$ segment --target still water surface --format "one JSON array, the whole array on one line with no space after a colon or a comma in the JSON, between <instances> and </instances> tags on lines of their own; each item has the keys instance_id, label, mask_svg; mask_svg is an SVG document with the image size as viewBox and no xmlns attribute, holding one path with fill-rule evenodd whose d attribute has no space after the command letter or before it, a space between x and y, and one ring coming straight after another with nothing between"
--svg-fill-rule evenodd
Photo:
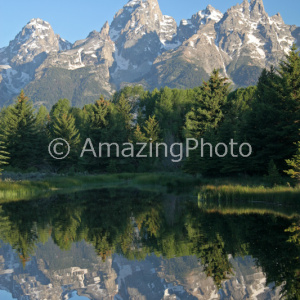
<instances>
[{"instance_id":1,"label":"still water surface","mask_svg":"<svg viewBox=\"0 0 300 300\"><path fill-rule=\"evenodd\" d=\"M286 299L298 299L300 284L300 243L299 222L300 218L299 207L260 203L231 203L219 201L204 201L196 195L175 195L129 189L103 189L57 196L46 199L5 203L0 205L0 299L71 299L75 300L94 299L278 299L284 294Z\"/></svg>"}]
</instances>

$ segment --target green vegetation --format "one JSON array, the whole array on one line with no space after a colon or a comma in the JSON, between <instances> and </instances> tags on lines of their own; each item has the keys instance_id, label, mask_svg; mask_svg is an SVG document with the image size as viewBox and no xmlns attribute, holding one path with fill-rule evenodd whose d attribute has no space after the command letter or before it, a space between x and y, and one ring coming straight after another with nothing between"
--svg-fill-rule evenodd
<instances>
[{"instance_id":1,"label":"green vegetation","mask_svg":"<svg viewBox=\"0 0 300 300\"><path fill-rule=\"evenodd\" d=\"M120 174L86 175L66 176L61 175L61 176L48 177L41 180L31 180L13 181L9 180L5 181L0 181L0 201L4 202L7 201L29 199L36 197L42 196L44 197L59 193L65 193L69 191L84 190L107 187L112 187L129 186L143 189L154 188L163 190L167 188L172 188L180 190L190 189L200 182L195 178L191 176L178 173L163 173L159 174L151 173L140 174L132 173L122 173Z\"/></svg>"},{"instance_id":2,"label":"green vegetation","mask_svg":"<svg viewBox=\"0 0 300 300\"><path fill-rule=\"evenodd\" d=\"M12 180L0 181L0 201L4 202L7 201L27 199L43 196L43 197L59 193L64 193L79 190L88 190L107 187L134 187L139 189L152 191L153 189L157 190L184 193L193 193L203 200L246 201L264 201L273 203L280 202L284 205L292 204L296 206L300 196L300 186L295 187L279 185L271 187L267 178L253 178L248 177L243 179L231 178L203 179L179 172L175 173L167 173L124 173L93 175L80 174L74 175L69 174L63 175L58 175L41 179L27 179L16 181Z\"/></svg>"},{"instance_id":3,"label":"green vegetation","mask_svg":"<svg viewBox=\"0 0 300 300\"><path fill-rule=\"evenodd\" d=\"M200 199L211 200L209 199L217 200L240 201L259 201L278 202L286 204L296 204L300 197L300 185L296 188L280 186L273 187L273 188L262 186L248 186L228 184L224 185L220 184L221 185L203 185L199 190L199 195Z\"/></svg>"},{"instance_id":4,"label":"green vegetation","mask_svg":"<svg viewBox=\"0 0 300 300\"><path fill-rule=\"evenodd\" d=\"M263 180L271 186L277 186L290 181L291 185L298 184L287 177L286 173L296 179L299 178L299 145L300 103L300 58L295 45L277 69L263 70L259 79L257 86L240 89L230 92L230 85L226 78L222 78L217 70L212 73L209 79L197 88L183 90L166 88L144 91L142 87L126 87L113 95L112 99L108 100L102 95L94 103L85 105L83 108L73 107L68 99L61 99L52 106L50 112L42 106L36 113L22 90L15 105L2 109L0 113L0 129L2 158L0 164L7 161L12 169L25 171L29 169L44 172L52 172L61 174L70 173L100 174L177 172L180 170L204 178L248 175L253 176L265 176ZM175 143L183 143L190 137L201 139L215 146L221 143L229 144L232 139L240 145L246 142L252 146L253 152L250 157L236 157L237 149L222 158L210 153L209 146L202 151L201 147L191 153L189 157L179 163L174 163L170 157L166 157L162 146L159 159L155 157L138 159L134 157L116 157L117 150L113 146L109 157L109 150L105 146L99 159L97 152L90 151L80 158L81 149L88 138L94 146L100 143L114 143L120 145L130 142L143 142L148 144L148 150L156 142L163 142L168 146ZM48 153L48 145L54 138L62 138L69 142L72 151L66 160L52 159Z\"/></svg>"},{"instance_id":5,"label":"green vegetation","mask_svg":"<svg viewBox=\"0 0 300 300\"><path fill-rule=\"evenodd\" d=\"M223 121L224 116L223 112L224 108L229 92L229 85L226 78L221 78L219 72L215 70L210 78L208 82L204 82L203 86L196 95L195 104L192 108L190 112L186 116L186 125L185 127L189 137L200 138L206 132L210 129L214 130L218 127L219 123Z\"/></svg>"},{"instance_id":6,"label":"green vegetation","mask_svg":"<svg viewBox=\"0 0 300 300\"><path fill-rule=\"evenodd\" d=\"M252 66L245 64L244 64L237 69L230 73L231 76L233 80L237 86L248 86L255 85L257 82L262 71L261 67L256 66ZM229 70L233 67L229 66Z\"/></svg>"},{"instance_id":7,"label":"green vegetation","mask_svg":"<svg viewBox=\"0 0 300 300\"><path fill-rule=\"evenodd\" d=\"M218 287L234 273L229 257L252 256L267 277L267 283L275 282L287 299L299 299L300 277L299 255L300 251L299 235L300 221L299 207L300 189L299 183L300 65L299 54L294 46L279 69L263 70L257 85L232 91L226 78L222 78L217 70L200 86L192 89L173 89L166 87L147 92L140 86L126 87L107 99L102 95L97 99L101 89L93 80L82 80L80 75L88 69L70 72L52 68L45 74L56 80L58 74L62 85L69 87L68 95L73 104L81 105L92 99L95 103L87 104L80 108L72 106L70 101L59 94L59 90L52 92L43 79L39 80L40 88L52 97L50 110L42 106L36 112L22 90L16 103L0 111L0 167L9 170L27 174L29 178L18 181L9 178L5 172L0 183L0 239L14 248L24 266L35 252L38 244L47 242L50 237L60 249L68 250L74 242L85 241L93 246L96 252L103 260L115 253L120 254L129 259L143 259L153 253L170 259L181 257L181 263L176 270L168 263L164 266L171 274L178 273L182 277L190 271L188 264L194 263L191 257L200 261L207 276L211 276ZM107 148L103 149L101 160L91 151L82 158L79 153L88 138L93 144L143 142L149 146L146 151L156 142L163 142L167 144L182 143L189 137L205 140L215 146L221 142L228 144L232 138L239 144L246 142L252 144L253 152L250 158L227 156L223 158L210 157L208 147L203 151L197 150L181 163L174 163L161 152L160 158L116 157L116 149L112 148L110 158ZM71 152L66 160L53 160L48 153L49 142L57 138L63 138L71 145ZM186 79L199 82L203 70L189 70L188 64L181 75L173 60L169 65L176 76L182 76L182 84L187 88ZM235 75L242 77L258 73L258 68L240 68ZM50 175L40 179L30 179L29 171ZM83 92L73 91L74 84L79 82ZM60 267L56 261L51 267Z\"/></svg>"},{"instance_id":8,"label":"green vegetation","mask_svg":"<svg viewBox=\"0 0 300 300\"><path fill-rule=\"evenodd\" d=\"M185 202L185 196L166 195L159 192L146 192L134 189L113 188L81 192L65 195L57 195L47 200L37 200L3 203L0 207L0 239L9 244L15 249L24 265L35 252L38 244L47 242L50 237L60 249L68 250L74 242L84 241L94 246L95 251L103 260L115 253L121 254L128 259L145 259L150 253L170 259L181 257L185 261L187 256L196 257L202 265L207 276L211 277L219 288L223 281L230 277L233 271L229 257L252 256L257 266L261 267L267 278L267 283L275 282L276 286L280 286L287 299L295 299L300 282L299 273L299 213L293 208L294 214L285 214L282 207L277 207L278 212L262 210L262 213L249 209L244 214L241 210L237 213L226 212L226 201L224 211L222 211L223 202L211 201L205 206L195 198ZM173 274L184 276L188 271L188 266L175 269L167 263L166 268ZM59 261L60 257L54 259Z\"/></svg>"},{"instance_id":9,"label":"green vegetation","mask_svg":"<svg viewBox=\"0 0 300 300\"><path fill-rule=\"evenodd\" d=\"M15 105L8 108L5 112L5 116L1 125L2 134L3 136L4 144L9 154L10 160L10 165L19 167L24 169L28 168L36 163L36 158L38 154L34 146L35 140L37 137L37 132L35 124L35 117L33 111L32 105L28 102L28 98L27 98L22 90Z\"/></svg>"},{"instance_id":10,"label":"green vegetation","mask_svg":"<svg viewBox=\"0 0 300 300\"><path fill-rule=\"evenodd\" d=\"M193 63L189 63L185 60L179 57L175 57L165 61L164 66L162 70L157 69L158 74L156 74L152 77L161 79L153 85L160 86L162 81L167 86L173 88L177 88L181 89L192 88L198 85L203 79L207 80L209 77L206 71L201 67L196 67Z\"/></svg>"},{"instance_id":11,"label":"green vegetation","mask_svg":"<svg viewBox=\"0 0 300 300\"><path fill-rule=\"evenodd\" d=\"M31 99L36 103L45 105L49 109L61 98L67 98L71 100L73 106L83 107L86 103L92 103L95 99L95 95L103 94L108 96L107 91L101 87L95 78L94 74L89 67L82 68L72 71L55 67L53 68L48 68L40 79L26 86L25 93L31 95ZM56 83L52 85L48 83L54 82Z\"/></svg>"},{"instance_id":12,"label":"green vegetation","mask_svg":"<svg viewBox=\"0 0 300 300\"><path fill-rule=\"evenodd\" d=\"M297 152L293 157L291 160L288 160L286 161L290 169L286 171L285 172L293 178L299 183L300 183L300 140L298 143L298 148Z\"/></svg>"},{"instance_id":13,"label":"green vegetation","mask_svg":"<svg viewBox=\"0 0 300 300\"><path fill-rule=\"evenodd\" d=\"M2 138L1 134L0 137L0 176L3 169L1 169L1 166L8 164L7 159L8 161L8 156L9 154L5 151L4 142L1 140Z\"/></svg>"}]
</instances>

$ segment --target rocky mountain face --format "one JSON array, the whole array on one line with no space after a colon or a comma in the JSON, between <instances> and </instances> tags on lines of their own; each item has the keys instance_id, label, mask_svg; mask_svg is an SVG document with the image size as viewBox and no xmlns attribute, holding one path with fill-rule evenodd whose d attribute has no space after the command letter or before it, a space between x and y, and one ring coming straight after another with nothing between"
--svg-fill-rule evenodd
<instances>
[{"instance_id":1,"label":"rocky mountain face","mask_svg":"<svg viewBox=\"0 0 300 300\"><path fill-rule=\"evenodd\" d=\"M132 0L127 3L115 16L110 29L110 37L115 43L114 64L111 70L111 75L112 79L117 86L125 82L133 82L141 78L150 71L154 60L163 52L165 48L172 47L169 43L176 34L177 30L177 25L175 21L172 17L162 15L157 0L140 1Z\"/></svg>"},{"instance_id":2,"label":"rocky mountain face","mask_svg":"<svg viewBox=\"0 0 300 300\"><path fill-rule=\"evenodd\" d=\"M9 99L21 91L19 90L27 85L27 84L35 79L35 74L36 70L45 60L50 53L55 52L65 51L71 48L71 44L63 39L58 35L54 34L53 30L49 23L40 19L32 19L15 38L14 40L10 42L8 47L0 49L0 92L1 102Z\"/></svg>"},{"instance_id":3,"label":"rocky mountain face","mask_svg":"<svg viewBox=\"0 0 300 300\"><path fill-rule=\"evenodd\" d=\"M117 12L111 24L106 23L100 31L93 31L83 40L76 41L73 45L54 34L50 24L39 19L32 19L7 47L0 49L0 106L10 103L23 87L36 105L43 104L49 107L60 98L69 98L74 105L80 106L93 101L102 93L107 96L125 85L141 84L148 89L165 86L184 88L190 88L201 84L203 79L207 79L214 68L219 69L223 75L229 77L236 86L246 86L255 84L262 69L279 63L295 41L300 46L300 27L286 25L279 14L269 17L264 8L262 0L247 0L227 10L224 15L210 5L192 16L187 20L182 20L178 26L173 18L162 14L157 0L131 0Z\"/></svg>"}]
</instances>

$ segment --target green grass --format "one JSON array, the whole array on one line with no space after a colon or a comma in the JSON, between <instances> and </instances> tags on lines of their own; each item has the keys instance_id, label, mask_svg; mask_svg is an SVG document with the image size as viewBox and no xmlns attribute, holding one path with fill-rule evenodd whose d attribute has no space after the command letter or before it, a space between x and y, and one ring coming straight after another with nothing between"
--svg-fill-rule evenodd
<instances>
[{"instance_id":1,"label":"green grass","mask_svg":"<svg viewBox=\"0 0 300 300\"><path fill-rule=\"evenodd\" d=\"M266 187L262 185L263 178L242 178L234 179L230 178L214 179L198 179L192 176L181 173L124 173L120 174L83 175L69 176L57 176L36 180L8 181L0 181L0 202L28 199L41 196L46 197L56 193L63 193L107 187L133 187L152 190L158 190L175 192L178 191L187 191L190 193L196 191L199 195L199 199L206 200L241 201L255 201L260 202L264 201L273 202L278 201L284 203L298 203L300 198L300 186L295 188L287 186L270 187Z\"/></svg>"},{"instance_id":2,"label":"green grass","mask_svg":"<svg viewBox=\"0 0 300 300\"><path fill-rule=\"evenodd\" d=\"M284 186L266 187L261 185L259 186L255 186L235 184L222 184L220 185L203 185L198 189L199 193L199 198L205 199L207 200L211 199L215 200L217 199L221 199L225 201L262 201L273 202L292 203L299 202L300 198L300 186L294 187Z\"/></svg>"},{"instance_id":3,"label":"green grass","mask_svg":"<svg viewBox=\"0 0 300 300\"><path fill-rule=\"evenodd\" d=\"M281 210L276 210L276 208L267 209L265 208L253 208L249 207L243 208L228 207L228 208L218 208L205 209L206 214L207 213L219 213L223 215L250 215L254 214L259 215L271 215L278 216L290 219L299 218L300 214L297 212L292 212L288 210L287 211Z\"/></svg>"},{"instance_id":4,"label":"green grass","mask_svg":"<svg viewBox=\"0 0 300 300\"><path fill-rule=\"evenodd\" d=\"M154 187L163 189L170 188L174 189L180 187L194 187L198 181L194 177L179 173L142 173L138 174L130 173L123 173L121 174L86 175L66 176L58 176L46 178L39 180L6 181L0 181L0 200L1 202L14 200L27 199L40 196L49 196L52 194L63 192L64 193L73 191L86 190L107 187L138 187L142 186L150 189Z\"/></svg>"}]
</instances>

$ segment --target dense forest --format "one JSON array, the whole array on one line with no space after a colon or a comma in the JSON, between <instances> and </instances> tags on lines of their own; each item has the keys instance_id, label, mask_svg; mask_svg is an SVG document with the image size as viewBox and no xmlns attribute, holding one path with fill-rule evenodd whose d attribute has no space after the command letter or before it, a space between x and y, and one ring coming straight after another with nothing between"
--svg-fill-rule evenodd
<instances>
[{"instance_id":1,"label":"dense forest","mask_svg":"<svg viewBox=\"0 0 300 300\"><path fill-rule=\"evenodd\" d=\"M217 69L212 73L208 81L193 89L171 89L167 87L146 92L141 86L126 87L113 95L111 99L106 99L102 96L92 104L86 105L82 108L73 107L68 99L60 99L51 109L49 113L43 105L37 111L22 90L15 104L0 110L0 167L16 171L71 172L108 173L121 172L146 172L166 170L171 171L181 169L189 173L207 176L243 174L256 175L270 174L276 177L287 173L298 181L300 177L300 108L300 58L295 44L290 52L280 64L278 69L263 70L256 86L233 90L228 79L221 77ZM232 139L240 143L248 142L253 148L252 156L247 158L228 156L221 158L204 155L198 151L193 151L190 157L176 164L162 154L159 158L120 158L114 157L97 159L91 154L80 158L80 152L87 137L96 144L100 142L112 143L141 142L149 143L162 142L169 144L180 142L185 144L186 138L204 139L214 145L220 142L227 143ZM71 153L65 160L55 160L48 154L48 145L54 138L63 138L70 144Z\"/></svg>"}]
</instances>

